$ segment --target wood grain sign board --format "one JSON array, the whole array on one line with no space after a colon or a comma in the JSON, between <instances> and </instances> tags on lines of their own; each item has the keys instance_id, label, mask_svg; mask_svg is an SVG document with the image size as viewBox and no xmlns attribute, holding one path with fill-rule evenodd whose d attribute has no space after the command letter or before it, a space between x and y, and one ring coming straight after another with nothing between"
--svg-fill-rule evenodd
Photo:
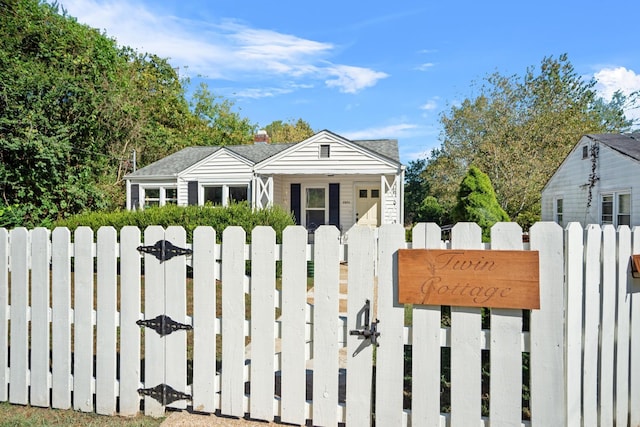
<instances>
[{"instance_id":1,"label":"wood grain sign board","mask_svg":"<svg viewBox=\"0 0 640 427\"><path fill-rule=\"evenodd\" d=\"M419 249L399 249L398 254L398 302L404 304L440 305L526 309L540 309L539 286L539 251L483 250L441 250Z\"/></svg>"}]
</instances>

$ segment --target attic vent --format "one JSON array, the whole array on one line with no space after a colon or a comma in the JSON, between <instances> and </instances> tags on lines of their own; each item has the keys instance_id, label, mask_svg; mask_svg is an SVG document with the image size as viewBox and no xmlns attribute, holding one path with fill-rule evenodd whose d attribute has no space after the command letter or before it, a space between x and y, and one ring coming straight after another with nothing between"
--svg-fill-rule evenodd
<instances>
[{"instance_id":1,"label":"attic vent","mask_svg":"<svg viewBox=\"0 0 640 427\"><path fill-rule=\"evenodd\" d=\"M585 159L589 157L589 149L588 145L586 145L582 147L582 159Z\"/></svg>"},{"instance_id":2,"label":"attic vent","mask_svg":"<svg viewBox=\"0 0 640 427\"><path fill-rule=\"evenodd\" d=\"M326 144L322 144L321 146L320 144L320 152L319 154L320 158L329 158L330 156L330 145Z\"/></svg>"}]
</instances>

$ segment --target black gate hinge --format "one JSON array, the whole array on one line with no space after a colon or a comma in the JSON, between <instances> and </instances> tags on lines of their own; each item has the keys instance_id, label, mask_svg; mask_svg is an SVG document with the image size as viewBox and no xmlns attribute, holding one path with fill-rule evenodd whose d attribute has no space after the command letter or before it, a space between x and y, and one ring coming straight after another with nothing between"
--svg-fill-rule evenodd
<instances>
[{"instance_id":1,"label":"black gate hinge","mask_svg":"<svg viewBox=\"0 0 640 427\"><path fill-rule=\"evenodd\" d=\"M377 331L378 319L370 323L370 300L367 299L361 311L364 315L364 326L363 330L351 330L349 335L354 335L361 336L365 339L369 339L372 345L376 347L379 346L378 337L380 336L380 332Z\"/></svg>"},{"instance_id":2,"label":"black gate hinge","mask_svg":"<svg viewBox=\"0 0 640 427\"><path fill-rule=\"evenodd\" d=\"M172 319L168 316L164 315L159 315L152 319L140 320L136 321L136 325L148 327L155 330L160 336L165 336L170 334L178 330L192 330L192 326L185 324L177 322Z\"/></svg>"},{"instance_id":3,"label":"black gate hinge","mask_svg":"<svg viewBox=\"0 0 640 427\"><path fill-rule=\"evenodd\" d=\"M140 252L147 253L152 255L156 257L161 262L168 260L176 256L184 255L188 255L192 254L192 249L181 248L174 245L169 241L165 240L158 240L154 245L148 246L138 246L137 249Z\"/></svg>"},{"instance_id":4,"label":"black gate hinge","mask_svg":"<svg viewBox=\"0 0 640 427\"><path fill-rule=\"evenodd\" d=\"M160 384L152 388L141 388L137 390L140 395L148 396L154 399L159 402L164 406L165 406L179 400L191 400L192 396L178 391L174 389L170 386L165 384Z\"/></svg>"}]
</instances>

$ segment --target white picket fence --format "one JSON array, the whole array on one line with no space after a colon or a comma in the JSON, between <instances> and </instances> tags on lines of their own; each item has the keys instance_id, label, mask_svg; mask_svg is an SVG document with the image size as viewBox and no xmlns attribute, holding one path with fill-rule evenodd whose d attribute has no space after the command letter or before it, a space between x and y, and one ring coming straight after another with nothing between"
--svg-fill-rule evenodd
<instances>
[{"instance_id":1,"label":"white picket fence","mask_svg":"<svg viewBox=\"0 0 640 427\"><path fill-rule=\"evenodd\" d=\"M631 277L630 254L640 252L639 230L571 224L564 231L555 223L535 223L524 245L521 230L514 222L494 225L490 246L482 243L479 226L461 222L452 229L450 241L442 242L440 228L434 224L420 224L413 229L412 243L405 243L405 229L393 224L375 230L357 227L350 231L343 245L337 228L324 226L315 231L314 245L307 244L307 230L298 226L287 228L279 245L271 228L259 226L251 232L251 245L240 227L225 228L221 244L216 244L216 232L210 227L197 227L189 244L184 229L177 227L148 227L143 233L135 227L101 228L95 237L90 228L45 230L0 229L0 401L125 416L138 414L142 405L147 415L164 416L166 406L227 415L298 424L364 426L520 426L639 426L640 422L640 281ZM442 307L422 306L407 309L397 303L397 249L424 248L539 250L541 309L527 314L520 310L490 309L490 329L483 329L480 308L451 307L450 326L442 326ZM136 250L141 245L153 245L162 239L193 252L162 261ZM162 315L193 327L192 331L179 330L164 336L135 323ZM371 321L378 319L379 347L348 331L364 329L364 301L372 301ZM163 384L183 394L167 405L139 392ZM340 309L340 264L348 264L346 313ZM450 397L442 408L440 396L444 371L450 369ZM307 300L307 261L314 261L313 302ZM482 385L483 353L488 351L489 387ZM529 384L528 417L523 417L523 377ZM411 348L411 372L405 372L405 353ZM523 374L523 353L529 354L528 374ZM281 283L277 285L276 262L281 260ZM405 376L412 377L410 390L405 390ZM405 315L411 311L411 325L405 325ZM221 301L221 316L214 308ZM244 314L250 302L250 317Z\"/></svg>"}]
</instances>

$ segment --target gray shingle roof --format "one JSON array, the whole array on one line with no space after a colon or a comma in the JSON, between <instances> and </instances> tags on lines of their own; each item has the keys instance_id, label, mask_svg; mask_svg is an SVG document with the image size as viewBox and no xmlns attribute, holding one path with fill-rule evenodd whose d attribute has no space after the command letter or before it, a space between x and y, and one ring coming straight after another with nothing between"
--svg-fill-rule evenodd
<instances>
[{"instance_id":1,"label":"gray shingle roof","mask_svg":"<svg viewBox=\"0 0 640 427\"><path fill-rule=\"evenodd\" d=\"M185 148L127 175L126 178L160 176L174 176L223 148L222 146L194 146ZM254 164L261 162L297 144L296 143L276 144L267 144L260 143L246 145L224 146L228 150L248 160ZM396 162L400 163L399 157L398 142L394 139L381 139L379 140L355 140L351 142L365 149Z\"/></svg>"},{"instance_id":2,"label":"gray shingle roof","mask_svg":"<svg viewBox=\"0 0 640 427\"><path fill-rule=\"evenodd\" d=\"M624 155L628 156L636 160L640 161L640 134L626 133L628 134L588 134L587 137L593 140L601 143Z\"/></svg>"}]
</instances>

